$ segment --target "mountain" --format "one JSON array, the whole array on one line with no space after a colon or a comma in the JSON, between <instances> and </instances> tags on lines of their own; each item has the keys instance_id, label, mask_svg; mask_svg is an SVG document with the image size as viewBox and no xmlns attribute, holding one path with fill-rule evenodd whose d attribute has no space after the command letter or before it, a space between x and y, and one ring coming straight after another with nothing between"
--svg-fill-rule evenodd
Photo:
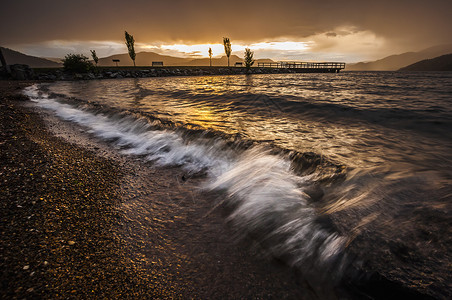
<instances>
[{"instance_id":1,"label":"mountain","mask_svg":"<svg viewBox=\"0 0 452 300\"><path fill-rule=\"evenodd\" d=\"M137 66L151 66L153 62L163 62L164 66L210 66L210 58L199 58L195 59L189 58L181 58L170 56L162 55L152 52L140 52L136 54L136 59L135 61ZM116 64L112 59L119 59L118 66L132 66L133 62L130 58L128 54L118 54L99 59L98 66L115 66ZM219 58L212 58L212 66L227 66L227 56L223 56ZM235 55L230 55L230 66L234 66L236 62L242 62L243 64L243 59ZM269 59L257 59L255 63L256 67L258 62L274 62Z\"/></svg>"},{"instance_id":2,"label":"mountain","mask_svg":"<svg viewBox=\"0 0 452 300\"><path fill-rule=\"evenodd\" d=\"M163 62L164 66L209 66L210 62L209 58L199 58L195 59L191 58L183 58L163 55L152 52L140 52L136 54L136 59L135 61L137 66L151 66L153 62ZM55 58L42 58L26 55L10 49L1 47L4 56L8 64L26 64L33 68L48 67L62 67L61 59ZM119 59L118 66L133 66L133 62L127 53L123 54L119 54L101 58L99 58L98 65L101 66L114 66L117 64L113 60ZM212 66L227 66L227 56L221 56L223 57L212 58ZM236 62L243 62L243 59L236 55L230 55L230 66L234 66ZM255 59L255 67L260 62L275 62L270 59Z\"/></svg>"},{"instance_id":3,"label":"mountain","mask_svg":"<svg viewBox=\"0 0 452 300\"><path fill-rule=\"evenodd\" d=\"M163 61L165 66L173 66L177 65L178 66L185 65L191 60L189 59L162 55L152 52L140 52L136 54L135 62L137 66L151 66L153 61ZM133 62L130 58L128 54L119 54L110 56L103 58L99 58L98 66L114 66L117 64L111 60L115 59L119 59L118 66L133 66Z\"/></svg>"},{"instance_id":4,"label":"mountain","mask_svg":"<svg viewBox=\"0 0 452 300\"><path fill-rule=\"evenodd\" d=\"M50 57L41 57L41 58L52 61L57 63L62 64L62 58Z\"/></svg>"},{"instance_id":5,"label":"mountain","mask_svg":"<svg viewBox=\"0 0 452 300\"><path fill-rule=\"evenodd\" d=\"M210 62L209 58L200 58L198 59L194 59L187 63L188 66L209 66ZM228 61L227 60L227 56L223 56L219 58L212 58L212 66L227 66ZM234 66L236 62L242 62L244 65L244 59L236 55L231 55L230 58L230 66ZM265 62L269 63L274 62L273 60L269 59L256 59L254 65L255 67L260 62Z\"/></svg>"},{"instance_id":6,"label":"mountain","mask_svg":"<svg viewBox=\"0 0 452 300\"><path fill-rule=\"evenodd\" d=\"M210 64L210 59L208 58L200 58L198 59L193 59L187 63L187 65L192 66L209 66ZM228 64L227 56L223 56L219 58L212 58L212 66L227 66ZM236 55L231 55L229 60L230 62L230 66L234 66L236 62L242 62L243 64L243 59L240 58Z\"/></svg>"},{"instance_id":7,"label":"mountain","mask_svg":"<svg viewBox=\"0 0 452 300\"><path fill-rule=\"evenodd\" d=\"M401 54L396 55L392 55L376 61L370 62L362 62L354 64L347 64L347 70L358 71L394 71L417 62L422 60L429 59L450 53L452 53L452 43L447 45L442 45L429 48L423 50L418 52L409 52Z\"/></svg>"},{"instance_id":8,"label":"mountain","mask_svg":"<svg viewBox=\"0 0 452 300\"><path fill-rule=\"evenodd\" d=\"M6 48L0 47L7 64L9 65L16 64L24 64L28 65L33 68L52 68L61 67L63 64L46 59L28 55Z\"/></svg>"},{"instance_id":9,"label":"mountain","mask_svg":"<svg viewBox=\"0 0 452 300\"><path fill-rule=\"evenodd\" d=\"M452 71L452 53L450 54L444 55L431 59L429 59L423 60L400 69L399 71Z\"/></svg>"}]
</instances>

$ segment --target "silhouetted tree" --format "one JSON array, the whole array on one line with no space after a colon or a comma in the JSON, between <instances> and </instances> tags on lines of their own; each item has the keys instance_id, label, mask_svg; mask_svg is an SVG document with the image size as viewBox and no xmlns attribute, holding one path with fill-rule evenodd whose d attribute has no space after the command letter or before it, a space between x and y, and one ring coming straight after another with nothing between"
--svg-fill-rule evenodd
<instances>
[{"instance_id":1,"label":"silhouetted tree","mask_svg":"<svg viewBox=\"0 0 452 300\"><path fill-rule=\"evenodd\" d=\"M230 65L229 60L231 53L232 48L231 47L230 39L226 37L224 37L223 40L224 47L226 55L228 59L228 68Z\"/></svg>"},{"instance_id":2,"label":"silhouetted tree","mask_svg":"<svg viewBox=\"0 0 452 300\"><path fill-rule=\"evenodd\" d=\"M209 48L208 52L210 59L210 66L212 66L212 50L213 49Z\"/></svg>"},{"instance_id":3,"label":"silhouetted tree","mask_svg":"<svg viewBox=\"0 0 452 300\"><path fill-rule=\"evenodd\" d=\"M91 54L92 57L96 65L96 68L98 63L99 58L98 58L95 50L90 50Z\"/></svg>"},{"instance_id":4,"label":"silhouetted tree","mask_svg":"<svg viewBox=\"0 0 452 300\"><path fill-rule=\"evenodd\" d=\"M253 54L255 54L248 48L245 49L244 59L246 68L250 69L249 68L254 64Z\"/></svg>"},{"instance_id":5,"label":"silhouetted tree","mask_svg":"<svg viewBox=\"0 0 452 300\"><path fill-rule=\"evenodd\" d=\"M62 60L64 68L66 71L75 72L79 72L81 73L90 71L92 68L92 63L88 61L88 57L85 56L81 54L67 54L63 60Z\"/></svg>"},{"instance_id":6,"label":"silhouetted tree","mask_svg":"<svg viewBox=\"0 0 452 300\"><path fill-rule=\"evenodd\" d=\"M126 47L127 45L129 55L132 60L133 60L134 66L136 66L135 64L135 60L136 54L134 48L134 40L133 36L127 33L127 31L125 31Z\"/></svg>"}]
</instances>

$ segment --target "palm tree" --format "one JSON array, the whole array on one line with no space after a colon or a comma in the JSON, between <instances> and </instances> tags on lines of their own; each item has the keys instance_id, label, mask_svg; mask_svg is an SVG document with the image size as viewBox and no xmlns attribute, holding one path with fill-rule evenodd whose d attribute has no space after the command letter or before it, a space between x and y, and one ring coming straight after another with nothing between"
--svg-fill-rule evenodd
<instances>
[{"instance_id":1,"label":"palm tree","mask_svg":"<svg viewBox=\"0 0 452 300\"><path fill-rule=\"evenodd\" d=\"M130 58L133 60L134 66L136 66L135 64L135 60L136 54L134 48L134 40L133 36L127 33L127 31L125 31L126 46L127 46Z\"/></svg>"},{"instance_id":2,"label":"palm tree","mask_svg":"<svg viewBox=\"0 0 452 300\"><path fill-rule=\"evenodd\" d=\"M231 53L231 46L230 39L226 37L224 37L223 40L224 47L226 55L228 59L228 68L230 65L229 60Z\"/></svg>"},{"instance_id":3,"label":"palm tree","mask_svg":"<svg viewBox=\"0 0 452 300\"><path fill-rule=\"evenodd\" d=\"M208 52L210 59L210 68L212 65L212 50L213 49L209 48Z\"/></svg>"}]
</instances>

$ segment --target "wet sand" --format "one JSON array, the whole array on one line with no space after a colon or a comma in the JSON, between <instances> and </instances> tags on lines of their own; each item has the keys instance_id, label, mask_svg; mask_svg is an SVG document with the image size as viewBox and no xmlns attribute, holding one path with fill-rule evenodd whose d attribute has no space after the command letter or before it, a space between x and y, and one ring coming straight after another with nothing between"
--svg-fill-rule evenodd
<instances>
[{"instance_id":1,"label":"wet sand","mask_svg":"<svg viewBox=\"0 0 452 300\"><path fill-rule=\"evenodd\" d=\"M265 256L251 240L237 241L235 234L226 222L221 208L214 209L216 197L203 193L198 187L202 178L183 179L183 171L177 168L158 169L135 158L121 157L107 145L94 140L80 128L65 124L30 107L27 99L16 93L31 82L0 81L1 162L0 171L0 210L1 228L0 251L1 281L0 298L44 298L49 299L76 298L174 298L231 299L245 298L274 299L310 299L328 296L317 293L285 265Z\"/></svg>"}]
</instances>

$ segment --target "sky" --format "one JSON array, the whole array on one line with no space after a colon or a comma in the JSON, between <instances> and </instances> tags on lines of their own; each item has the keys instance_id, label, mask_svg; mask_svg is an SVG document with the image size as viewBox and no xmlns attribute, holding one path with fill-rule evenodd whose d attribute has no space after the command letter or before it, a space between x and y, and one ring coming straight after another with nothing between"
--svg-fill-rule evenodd
<instances>
[{"instance_id":1,"label":"sky","mask_svg":"<svg viewBox=\"0 0 452 300\"><path fill-rule=\"evenodd\" d=\"M274 60L325 61L353 62L375 60L389 55L421 50L433 46L452 43L452 0L280 0L276 1L260 0L230 0L226 1L204 0L37 0L2 0L0 7L0 45L31 55L43 57L63 57L69 53L82 53L89 57L89 49L95 49L99 57L128 52L124 42L124 30L134 35L136 52L151 51L167 55L198 58L208 56L208 48L212 48L214 57L224 55L222 37L230 37L233 53L243 58L243 51L247 47L254 51L254 58L270 58Z\"/></svg>"}]
</instances>

